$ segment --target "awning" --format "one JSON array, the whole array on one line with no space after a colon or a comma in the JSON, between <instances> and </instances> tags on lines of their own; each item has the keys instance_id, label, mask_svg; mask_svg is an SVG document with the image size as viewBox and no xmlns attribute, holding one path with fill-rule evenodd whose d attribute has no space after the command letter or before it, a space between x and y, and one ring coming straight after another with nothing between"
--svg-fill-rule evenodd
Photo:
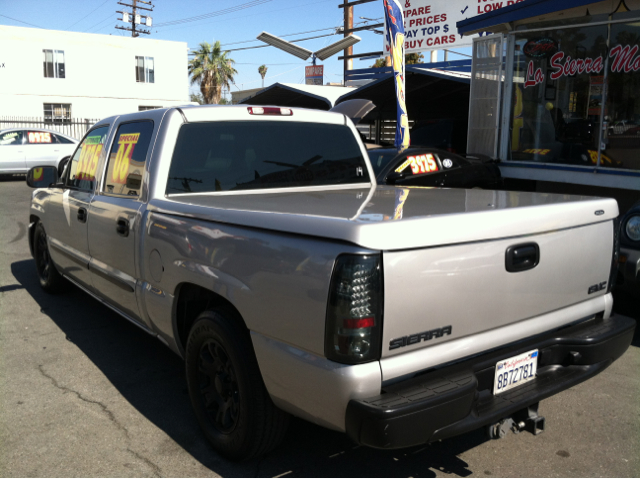
<instances>
[{"instance_id":1,"label":"awning","mask_svg":"<svg viewBox=\"0 0 640 479\"><path fill-rule=\"evenodd\" d=\"M276 83L240 101L241 104L260 105L266 106L269 105L287 107L295 107L325 110L329 110L335 103L338 98L354 90L352 87L312 85L279 83Z\"/></svg>"},{"instance_id":2,"label":"awning","mask_svg":"<svg viewBox=\"0 0 640 479\"><path fill-rule=\"evenodd\" d=\"M470 82L470 73L456 72L451 72L407 65L406 70L405 87L406 101L409 119L414 120L448 118L468 118L468 113ZM370 100L377 106L365 116L362 122L367 123L377 119L396 120L396 108L395 89L393 77L389 76L372 82L342 96L337 100L336 105L351 99L365 99Z\"/></svg>"},{"instance_id":3,"label":"awning","mask_svg":"<svg viewBox=\"0 0 640 479\"><path fill-rule=\"evenodd\" d=\"M586 6L596 7L596 11L591 11L591 14L598 13L609 13L615 11L621 0L525 0L481 15L457 22L458 33L466 35L488 31L495 33L512 30L515 22L526 20L531 20L532 22L556 19L580 17L586 15Z\"/></svg>"}]
</instances>

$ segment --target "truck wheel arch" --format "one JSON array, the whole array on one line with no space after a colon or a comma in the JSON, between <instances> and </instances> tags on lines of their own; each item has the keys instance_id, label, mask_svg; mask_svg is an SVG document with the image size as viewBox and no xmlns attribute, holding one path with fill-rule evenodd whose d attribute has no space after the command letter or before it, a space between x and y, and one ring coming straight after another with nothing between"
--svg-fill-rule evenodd
<instances>
[{"instance_id":1,"label":"truck wheel arch","mask_svg":"<svg viewBox=\"0 0 640 479\"><path fill-rule=\"evenodd\" d=\"M245 322L238 310L232 303L222 296L208 289L193 283L181 283L176 288L175 293L173 321L174 336L178 347L182 356L184 357L188 336L192 326L199 315L205 311L215 308L228 311L230 317L239 322L243 328L248 329Z\"/></svg>"}]
</instances>

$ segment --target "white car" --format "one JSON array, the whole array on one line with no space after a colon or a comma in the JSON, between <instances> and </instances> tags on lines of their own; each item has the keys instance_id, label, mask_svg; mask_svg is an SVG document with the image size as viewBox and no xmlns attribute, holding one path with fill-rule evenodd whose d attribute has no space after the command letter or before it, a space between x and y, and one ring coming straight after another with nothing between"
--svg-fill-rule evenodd
<instances>
[{"instance_id":1,"label":"white car","mask_svg":"<svg viewBox=\"0 0 640 479\"><path fill-rule=\"evenodd\" d=\"M56 166L61 173L76 147L78 142L77 140L58 132L44 129L16 128L0 130L0 174L26 174L33 166Z\"/></svg>"}]
</instances>

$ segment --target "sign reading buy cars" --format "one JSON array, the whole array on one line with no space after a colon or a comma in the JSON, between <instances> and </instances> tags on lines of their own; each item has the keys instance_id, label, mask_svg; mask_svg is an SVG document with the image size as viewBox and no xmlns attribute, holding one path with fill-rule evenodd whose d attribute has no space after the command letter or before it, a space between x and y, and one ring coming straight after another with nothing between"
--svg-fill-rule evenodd
<instances>
[{"instance_id":1,"label":"sign reading buy cars","mask_svg":"<svg viewBox=\"0 0 640 479\"><path fill-rule=\"evenodd\" d=\"M437 49L447 49L472 46L472 38L479 36L475 35L462 37L457 31L456 22L499 9L508 5L518 3L525 0L449 0L445 1L427 0L402 0L405 24L405 53ZM389 49L385 34L385 41L384 52L388 55Z\"/></svg>"}]
</instances>

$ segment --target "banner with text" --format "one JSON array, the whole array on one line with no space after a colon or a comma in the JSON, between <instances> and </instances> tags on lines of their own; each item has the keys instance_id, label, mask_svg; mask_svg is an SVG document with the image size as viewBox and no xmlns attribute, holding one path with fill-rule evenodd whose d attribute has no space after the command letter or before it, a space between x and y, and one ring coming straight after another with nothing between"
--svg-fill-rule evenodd
<instances>
[{"instance_id":1,"label":"banner with text","mask_svg":"<svg viewBox=\"0 0 640 479\"><path fill-rule=\"evenodd\" d=\"M457 32L456 22L499 9L503 7L524 1L525 0L449 0L445 1L427 0L403 0L403 6L405 33L405 52L410 53L438 49L448 49L472 46L472 38L480 35L462 36ZM384 52L389 55L389 45L385 38Z\"/></svg>"}]
</instances>

